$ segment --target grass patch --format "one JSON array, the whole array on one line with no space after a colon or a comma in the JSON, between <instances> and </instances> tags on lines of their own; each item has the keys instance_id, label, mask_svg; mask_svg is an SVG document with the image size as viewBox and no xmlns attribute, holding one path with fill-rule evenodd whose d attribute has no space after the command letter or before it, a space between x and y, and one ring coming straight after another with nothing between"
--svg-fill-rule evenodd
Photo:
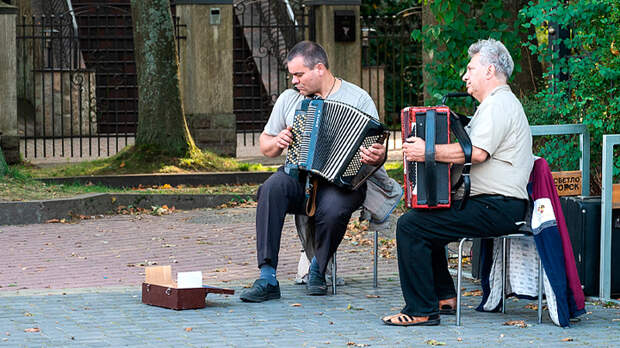
<instances>
[{"instance_id":1,"label":"grass patch","mask_svg":"<svg viewBox=\"0 0 620 348\"><path fill-rule=\"evenodd\" d=\"M74 173L83 173L85 169L91 169L105 160L98 160L87 163L79 163L58 168L37 169L31 166L8 166L7 174L0 177L0 201L21 201L44 200L73 197L80 194L97 193L135 193L158 194L256 194L259 185L226 185L210 186L204 185L193 187L182 185L174 187L168 184L157 186L140 186L136 188L113 188L99 185L63 184L47 184L34 179L34 177L42 177L47 176L51 173L55 173L59 176L77 175ZM268 169L260 166L241 164L238 170L251 170Z\"/></svg>"},{"instance_id":2,"label":"grass patch","mask_svg":"<svg viewBox=\"0 0 620 348\"><path fill-rule=\"evenodd\" d=\"M404 184L404 174L403 163L401 162L387 162L389 163L385 163L385 168L387 172L388 175L395 180L400 184Z\"/></svg>"},{"instance_id":3,"label":"grass patch","mask_svg":"<svg viewBox=\"0 0 620 348\"><path fill-rule=\"evenodd\" d=\"M18 201L39 200L71 197L81 193L98 192L93 188L86 187L74 188L62 185L47 185L27 177L21 177L5 176L0 184L0 201Z\"/></svg>"},{"instance_id":4,"label":"grass patch","mask_svg":"<svg viewBox=\"0 0 620 348\"><path fill-rule=\"evenodd\" d=\"M28 164L21 164L15 168L29 176L37 178L44 177L56 177L79 176L133 174L166 173L218 172L235 171L273 171L273 169L257 164L240 163L231 158L219 156L209 151L195 151L184 158L170 156L167 151L149 147L139 147L131 146L109 158L42 168Z\"/></svg>"},{"instance_id":5,"label":"grass patch","mask_svg":"<svg viewBox=\"0 0 620 348\"><path fill-rule=\"evenodd\" d=\"M98 185L80 185L76 184L68 185L51 185L26 177L16 177L6 176L0 182L0 201L19 201L44 200L73 197L77 195L91 193L134 193L159 194L256 194L259 185L232 185L204 186L190 187L182 185L175 187L167 184L159 186L141 187L128 189L114 188Z\"/></svg>"}]
</instances>

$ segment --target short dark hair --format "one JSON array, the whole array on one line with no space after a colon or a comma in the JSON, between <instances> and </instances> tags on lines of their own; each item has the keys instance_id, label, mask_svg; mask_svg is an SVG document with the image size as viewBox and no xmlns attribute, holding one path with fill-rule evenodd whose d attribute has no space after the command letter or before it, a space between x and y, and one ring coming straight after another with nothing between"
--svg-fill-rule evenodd
<instances>
[{"instance_id":1,"label":"short dark hair","mask_svg":"<svg viewBox=\"0 0 620 348\"><path fill-rule=\"evenodd\" d=\"M294 46L289 52L286 59L287 64L296 57L301 56L304 58L304 66L311 69L315 67L319 63L323 64L328 70L329 68L327 54L321 45L317 43L310 41L301 41Z\"/></svg>"}]
</instances>

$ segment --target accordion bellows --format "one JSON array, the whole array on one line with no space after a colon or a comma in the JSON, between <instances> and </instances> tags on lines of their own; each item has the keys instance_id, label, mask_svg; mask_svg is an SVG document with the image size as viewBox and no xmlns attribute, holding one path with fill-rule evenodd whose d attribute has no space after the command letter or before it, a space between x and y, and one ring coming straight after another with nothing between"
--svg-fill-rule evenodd
<instances>
[{"instance_id":1,"label":"accordion bellows","mask_svg":"<svg viewBox=\"0 0 620 348\"><path fill-rule=\"evenodd\" d=\"M318 99L307 99L302 102L301 108L296 111L292 130L293 140L287 151L285 166L287 170L300 170L317 174L332 183L344 188L355 189L365 181L379 166L372 166L362 163L359 153L360 146L369 147L374 143L381 143L388 137L388 132L381 123L370 116L350 105L338 101Z\"/></svg>"}]
</instances>

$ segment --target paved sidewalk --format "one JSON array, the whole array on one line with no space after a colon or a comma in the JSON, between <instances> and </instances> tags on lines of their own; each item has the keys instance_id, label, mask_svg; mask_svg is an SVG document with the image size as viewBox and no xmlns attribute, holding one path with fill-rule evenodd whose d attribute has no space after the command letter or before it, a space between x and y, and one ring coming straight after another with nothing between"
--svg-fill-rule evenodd
<instances>
[{"instance_id":1,"label":"paved sidewalk","mask_svg":"<svg viewBox=\"0 0 620 348\"><path fill-rule=\"evenodd\" d=\"M343 242L338 254L338 272L347 282L335 296L309 297L304 294L304 287L293 283L300 251L292 219L286 220L278 275L282 285L282 299L258 304L241 303L237 294L258 275L255 264L254 209L237 207L220 210L209 209L188 211L161 216L112 216L70 224L46 224L0 227L4 255L0 260L0 347L314 347L405 347L438 344L467 347L576 346L616 347L620 345L620 310L588 302L585 315L568 330L552 325L545 311L543 325L536 324L536 311L529 308L530 301L509 301L506 314L477 312L472 309L480 300L480 296L466 296L463 309L463 326L456 328L454 316L443 316L441 326L413 328L387 327L380 322L380 317L398 311L403 305L394 258L381 258L379 288L372 288L371 244L355 238ZM203 270L206 284L234 288L238 293L232 296L209 294L207 309L176 311L141 304L140 283L144 276L144 264L173 264L173 271ZM523 320L527 327L506 326L502 324L511 320ZM466 281L464 290L478 289L478 285ZM394 238L391 232L381 237ZM39 332L25 332L36 327Z\"/></svg>"}]
</instances>

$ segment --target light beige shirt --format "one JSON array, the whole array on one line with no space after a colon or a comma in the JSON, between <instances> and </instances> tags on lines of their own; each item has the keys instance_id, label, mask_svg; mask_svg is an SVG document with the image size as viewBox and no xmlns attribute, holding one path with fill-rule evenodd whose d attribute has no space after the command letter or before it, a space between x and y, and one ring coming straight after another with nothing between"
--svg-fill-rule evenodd
<instances>
[{"instance_id":1,"label":"light beige shirt","mask_svg":"<svg viewBox=\"0 0 620 348\"><path fill-rule=\"evenodd\" d=\"M486 151L490 155L485 162L472 165L471 172L471 196L482 194L496 194L528 200L527 185L534 161L532 153L532 137L528 121L521 104L507 84L496 88L491 93L478 107L471 121L465 128L471 139L472 145Z\"/></svg>"}]
</instances>

